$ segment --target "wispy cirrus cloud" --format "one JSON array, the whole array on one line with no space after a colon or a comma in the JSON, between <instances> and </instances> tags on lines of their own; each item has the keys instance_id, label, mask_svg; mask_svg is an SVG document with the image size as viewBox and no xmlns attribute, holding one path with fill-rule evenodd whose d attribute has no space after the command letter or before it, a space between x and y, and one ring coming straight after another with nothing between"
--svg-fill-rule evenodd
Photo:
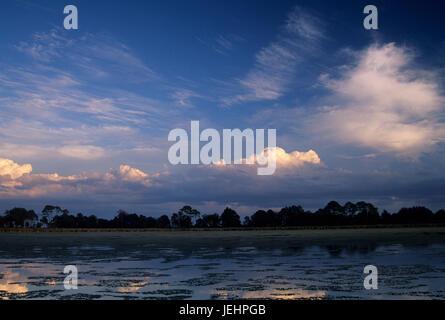
<instances>
[{"instance_id":1,"label":"wispy cirrus cloud","mask_svg":"<svg viewBox=\"0 0 445 320\"><path fill-rule=\"evenodd\" d=\"M229 97L222 98L223 103L228 105L250 101L271 100L276 100L285 94L289 88L295 76L297 66L306 58L309 53L314 54L314 50L319 45L319 41L324 38L323 28L323 24L320 19L297 6L289 14L282 30L278 35L276 40L263 48L255 55L255 64L245 77L238 79L238 82L244 90L239 94Z\"/></svg>"},{"instance_id":2,"label":"wispy cirrus cloud","mask_svg":"<svg viewBox=\"0 0 445 320\"><path fill-rule=\"evenodd\" d=\"M148 67L136 55L129 47L111 37L101 34L83 34L67 37L62 30L56 28L46 33L35 33L28 42L21 41L14 49L29 57L13 64L0 66L0 102L2 110L0 121L0 156L34 160L49 162L62 158L84 160L96 160L117 155L121 158L141 147L159 149L158 141L163 129L182 119L182 106L191 106L191 100L201 96L191 90L167 85ZM150 82L150 91L140 93L140 88L144 88ZM157 91L165 92L165 98L159 95ZM132 87L122 86L124 82ZM132 90L134 86L139 86L137 90Z\"/></svg>"},{"instance_id":3,"label":"wispy cirrus cloud","mask_svg":"<svg viewBox=\"0 0 445 320\"><path fill-rule=\"evenodd\" d=\"M104 157L105 153L104 149L101 147L90 145L68 145L60 148L57 150L63 155L72 158L90 160L95 160Z\"/></svg>"},{"instance_id":4,"label":"wispy cirrus cloud","mask_svg":"<svg viewBox=\"0 0 445 320\"><path fill-rule=\"evenodd\" d=\"M177 105L184 107L189 107L193 106L192 98L202 98L202 95L192 90L188 89L181 89L176 91L172 94L172 97Z\"/></svg>"},{"instance_id":5,"label":"wispy cirrus cloud","mask_svg":"<svg viewBox=\"0 0 445 320\"><path fill-rule=\"evenodd\" d=\"M81 68L86 72L98 73L98 76L114 76L118 74L126 79L134 82L138 81L159 80L159 76L135 55L133 51L123 43L108 35L104 34L95 34L87 33L77 37L66 37L60 28L55 28L48 32L35 32L30 41L22 41L15 46L17 50L39 61L46 63L55 63L57 59L67 62Z\"/></svg>"},{"instance_id":6,"label":"wispy cirrus cloud","mask_svg":"<svg viewBox=\"0 0 445 320\"><path fill-rule=\"evenodd\" d=\"M237 45L244 42L246 40L242 36L235 34L219 34L216 38L209 40L205 40L201 37L195 37L199 42L205 46L211 48L215 52L222 55L227 55L235 49Z\"/></svg>"}]
</instances>

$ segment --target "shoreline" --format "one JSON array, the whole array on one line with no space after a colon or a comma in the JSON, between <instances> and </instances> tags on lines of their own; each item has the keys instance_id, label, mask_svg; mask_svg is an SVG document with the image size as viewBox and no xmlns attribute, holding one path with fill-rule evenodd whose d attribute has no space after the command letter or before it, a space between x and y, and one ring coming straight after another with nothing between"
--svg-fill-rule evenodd
<instances>
[{"instance_id":1,"label":"shoreline","mask_svg":"<svg viewBox=\"0 0 445 320\"><path fill-rule=\"evenodd\" d=\"M312 230L344 230L367 229L404 229L427 228L444 228L445 225L441 224L418 224L414 225L406 224L395 224L393 225L361 225L339 226L318 226L284 227L245 227L223 228L0 228L0 233L112 233L121 232L125 233L164 232L168 233L185 232L216 232L239 231L243 232L262 231L273 231Z\"/></svg>"},{"instance_id":2,"label":"shoreline","mask_svg":"<svg viewBox=\"0 0 445 320\"><path fill-rule=\"evenodd\" d=\"M167 257L191 256L197 252L214 253L223 257L234 250L242 252L254 250L261 252L268 252L272 250L278 250L287 254L293 255L308 247L317 246L335 254L343 250L350 252L368 252L376 250L378 247L392 245L417 248L420 250L434 244L445 245L445 227L418 227L416 228L384 228L297 230L253 230L248 232L235 230L191 232L187 231L163 232L47 232L36 233L28 232L20 232L0 233L0 241L2 245L2 255L11 259L37 257L43 254L47 256L63 256L75 247L77 254L85 254L96 257L109 255L126 257L135 254L149 254L154 250L159 250L161 256ZM38 252L32 249L39 248Z\"/></svg>"}]
</instances>

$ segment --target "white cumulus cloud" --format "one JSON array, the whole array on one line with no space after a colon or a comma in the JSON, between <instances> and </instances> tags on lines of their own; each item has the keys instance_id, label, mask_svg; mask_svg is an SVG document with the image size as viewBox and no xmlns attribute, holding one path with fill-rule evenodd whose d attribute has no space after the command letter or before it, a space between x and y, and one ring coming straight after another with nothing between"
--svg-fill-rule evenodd
<instances>
[{"instance_id":1,"label":"white cumulus cloud","mask_svg":"<svg viewBox=\"0 0 445 320\"><path fill-rule=\"evenodd\" d=\"M445 101L434 78L434 74L414 67L412 61L413 57L409 50L402 48L391 43L382 46L376 45L371 46L360 54L356 65L349 69L339 78L333 79L326 75L322 77L323 84L333 91L336 105L325 108L323 113L315 117L315 125L325 131L326 135L338 141L376 149L381 151L414 156L429 150L440 141L444 141L445 133L445 126L440 120L439 114L444 112Z\"/></svg>"},{"instance_id":2,"label":"white cumulus cloud","mask_svg":"<svg viewBox=\"0 0 445 320\"><path fill-rule=\"evenodd\" d=\"M297 150L288 153L283 148L279 147L273 148L265 148L261 154L255 154L251 155L248 159L242 159L242 164L253 164L250 166L262 166L258 162L258 160L264 158L269 159L273 158L271 152L275 152L276 166L277 169L289 169L293 170L309 164L320 165L321 161L317 153L312 149L306 152L301 152ZM226 167L227 165L223 158L217 163L214 165L217 167Z\"/></svg>"},{"instance_id":3,"label":"white cumulus cloud","mask_svg":"<svg viewBox=\"0 0 445 320\"><path fill-rule=\"evenodd\" d=\"M12 179L17 179L24 175L25 174L31 173L32 169L32 168L31 164L28 164L20 165L11 160L2 158L0 158L0 176L8 176Z\"/></svg>"},{"instance_id":4,"label":"white cumulus cloud","mask_svg":"<svg viewBox=\"0 0 445 320\"><path fill-rule=\"evenodd\" d=\"M82 173L69 176L64 176L57 173L47 174L32 174L32 166L29 164L20 165L12 160L0 158L0 190L0 197L30 197L30 198L56 194L61 195L84 195L94 193L111 192L122 192L127 190L128 183L133 184L135 183L145 187L150 187L151 183L148 174L140 170L127 165L120 165L118 169L111 169L103 175L97 172L89 173ZM152 175L157 178L161 173Z\"/></svg>"},{"instance_id":5,"label":"white cumulus cloud","mask_svg":"<svg viewBox=\"0 0 445 320\"><path fill-rule=\"evenodd\" d=\"M279 147L275 148L277 163L277 167L299 167L305 164L320 164L321 161L317 153L312 149L306 152L301 152L296 150L292 152L288 153L283 149ZM267 151L266 154L267 157Z\"/></svg>"}]
</instances>

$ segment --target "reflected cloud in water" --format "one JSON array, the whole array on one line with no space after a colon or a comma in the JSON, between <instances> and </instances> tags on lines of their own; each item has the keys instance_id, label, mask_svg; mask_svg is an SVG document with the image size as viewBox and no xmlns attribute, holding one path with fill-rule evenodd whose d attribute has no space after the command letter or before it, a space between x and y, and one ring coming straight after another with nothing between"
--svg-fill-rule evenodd
<instances>
[{"instance_id":1,"label":"reflected cloud in water","mask_svg":"<svg viewBox=\"0 0 445 320\"><path fill-rule=\"evenodd\" d=\"M26 278L21 277L19 273L9 272L11 273L2 274L3 276L1 280L0 278L0 291L4 291L8 293L12 293L17 294L29 292L27 286L22 282L26 282L27 278L25 277ZM8 297L2 297L0 298L7 299L9 298Z\"/></svg>"},{"instance_id":2,"label":"reflected cloud in water","mask_svg":"<svg viewBox=\"0 0 445 320\"><path fill-rule=\"evenodd\" d=\"M70 235L61 234L32 236L26 235L0 235L0 240L4 245L0 259L0 299L342 299L346 298L375 299L445 298L445 244L442 237L420 236L416 234L405 239L378 237L367 239L348 238L343 234L342 242L336 237L319 240L319 233L306 233L299 239L300 233L275 232L257 236L253 233L235 234L197 234L92 234ZM363 289L363 266L373 264L379 267L379 291L368 291ZM79 273L78 290L64 290L63 282L65 275L62 268L69 264L77 265Z\"/></svg>"}]
</instances>

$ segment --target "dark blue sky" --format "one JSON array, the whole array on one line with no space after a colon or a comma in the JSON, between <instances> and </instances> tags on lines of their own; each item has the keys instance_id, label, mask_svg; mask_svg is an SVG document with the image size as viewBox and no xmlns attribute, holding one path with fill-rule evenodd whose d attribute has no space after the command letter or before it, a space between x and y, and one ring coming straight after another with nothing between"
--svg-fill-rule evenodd
<instances>
[{"instance_id":1,"label":"dark blue sky","mask_svg":"<svg viewBox=\"0 0 445 320\"><path fill-rule=\"evenodd\" d=\"M16 205L39 209L48 203L110 217L120 208L153 215L172 212L187 202L204 212L219 211L228 204L244 214L259 208L274 208L295 204L317 209L331 199L372 201L382 208L393 209L410 205L425 205L435 209L445 207L444 146L444 84L445 50L443 12L445 6L438 1L99 1L56 1L4 0L0 17L0 210ZM274 176L259 177L251 166L171 166L167 157L169 131L176 128L188 129L192 120L199 120L202 128L272 128L277 129L278 163ZM379 30L364 30L362 9L368 4L376 5L379 13ZM63 9L66 4L75 4L79 12L79 30L65 30Z\"/></svg>"}]
</instances>

